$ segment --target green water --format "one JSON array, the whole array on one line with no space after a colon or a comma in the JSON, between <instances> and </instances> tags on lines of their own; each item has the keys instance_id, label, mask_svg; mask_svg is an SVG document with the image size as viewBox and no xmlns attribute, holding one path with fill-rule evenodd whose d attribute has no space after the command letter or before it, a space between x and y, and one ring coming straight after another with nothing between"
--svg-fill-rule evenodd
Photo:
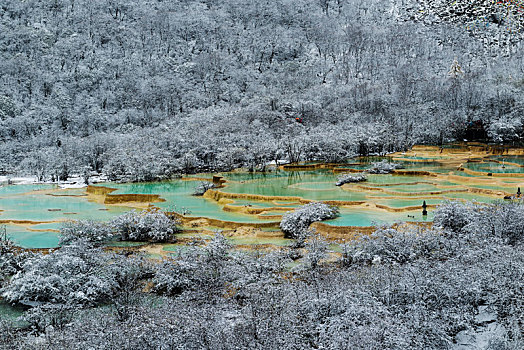
<instances>
[{"instance_id":1,"label":"green water","mask_svg":"<svg viewBox=\"0 0 524 350\"><path fill-rule=\"evenodd\" d=\"M484 172L499 173L524 173L524 167L515 166L515 165L497 163L493 162L482 162L480 163L465 163L463 166L468 169L476 171Z\"/></svg>"},{"instance_id":2,"label":"green water","mask_svg":"<svg viewBox=\"0 0 524 350\"><path fill-rule=\"evenodd\" d=\"M426 204L430 205L434 204L438 204L442 201L441 197L437 198L433 198L428 196L427 199L421 200L422 199L393 199L379 200L375 200L376 203L386 205L390 207L397 208L416 206L422 206L424 200L426 201Z\"/></svg>"},{"instance_id":3,"label":"green water","mask_svg":"<svg viewBox=\"0 0 524 350\"><path fill-rule=\"evenodd\" d=\"M281 246L287 246L293 243L293 240L289 239L279 238L275 238L267 237L269 238L255 237L244 237L238 236L240 237L227 237L228 241L235 245L248 245L269 244Z\"/></svg>"},{"instance_id":4,"label":"green water","mask_svg":"<svg viewBox=\"0 0 524 350\"><path fill-rule=\"evenodd\" d=\"M404 192L408 193L415 192L421 192L444 191L448 189L442 189L435 185L427 184L410 184L408 185L401 185L391 186L385 187L385 189L396 192ZM454 189L460 189L458 187Z\"/></svg>"},{"instance_id":5,"label":"green water","mask_svg":"<svg viewBox=\"0 0 524 350\"><path fill-rule=\"evenodd\" d=\"M312 171L276 171L265 173L233 172L220 174L227 182L222 192L285 197L297 197L310 200L364 201L370 206L349 206L340 208L340 217L326 223L338 226L366 226L403 221L427 221L432 219L432 209L427 217L423 217L421 208L408 212L397 212L375 209L374 204L397 208L422 206L422 200L431 205L437 205L444 199L476 200L482 202L492 202L495 198L482 194L463 192L432 194L431 193L457 189L467 191L467 187L500 190L512 193L519 187L524 188L524 168L508 165L502 170L501 164L490 161L463 164L469 169L487 172L523 172L523 178L496 178L482 177L484 182L468 184L467 180L476 176L428 160L428 162L401 162L406 170L428 171L440 174L450 173L461 177L465 182L460 183L444 176L434 177L423 176L369 175L367 182L339 187L333 185L340 174L328 169ZM124 206L109 206L88 201L85 189L60 189L55 185L37 185L0 186L0 220L27 220L32 222L6 225L8 233L19 246L35 248L49 248L58 246L58 232L64 220L81 219L108 220L131 209ZM284 211L268 210L259 215L253 215L223 210L223 205L213 200L191 195L200 181L185 181L181 179L165 182L121 184L110 183L105 186L117 189L113 194L157 194L166 201L153 204L166 210L188 210L193 217L205 217L226 221L252 223L274 221L270 215L282 215ZM239 199L228 205L235 207L269 208L280 207L289 211L300 205L299 200L270 200L264 201ZM234 237L235 244L261 244L271 241L274 245L275 238L257 239L246 237ZM352 168L366 169L370 162L382 160L376 157L351 161L363 161L360 165L351 165ZM524 164L524 157L504 157L509 162ZM212 179L213 174L195 174L190 177ZM115 241L115 245L127 245ZM388 194L381 190L395 192Z\"/></svg>"},{"instance_id":6,"label":"green water","mask_svg":"<svg viewBox=\"0 0 524 350\"><path fill-rule=\"evenodd\" d=\"M357 208L352 209L348 208L342 208L340 211L340 217L325 222L325 223L336 226L371 226L377 224L384 224L405 221L432 221L432 214L430 210L427 217L422 217L422 209L416 211L404 212L381 212L369 209L369 210ZM407 216L409 215L415 218Z\"/></svg>"},{"instance_id":7,"label":"green water","mask_svg":"<svg viewBox=\"0 0 524 350\"><path fill-rule=\"evenodd\" d=\"M0 219L43 221L63 221L73 219L98 219L103 220L111 218L116 213L120 213L124 210L117 208L111 208L107 211L103 211L98 209L109 209L104 206L99 204L87 201L86 197L69 196L68 193L72 190L62 190L52 185L14 185L0 187L0 209L4 211L0 213ZM54 190L53 195L43 192L47 190Z\"/></svg>"},{"instance_id":8,"label":"green water","mask_svg":"<svg viewBox=\"0 0 524 350\"><path fill-rule=\"evenodd\" d=\"M249 193L268 196L300 197L305 199L316 200L360 201L366 199L363 194L356 192L348 192L335 185L336 177L332 174L305 174L299 177L292 177L286 178L278 177L270 179L262 179L258 181L235 182L228 185L223 191L231 193Z\"/></svg>"},{"instance_id":9,"label":"green water","mask_svg":"<svg viewBox=\"0 0 524 350\"><path fill-rule=\"evenodd\" d=\"M269 202L265 201L255 202L251 200L246 200L238 199L240 200L235 200L234 205L235 206L246 206L248 205L254 208L265 208L276 207L289 208L291 209L295 207L300 204L298 202L284 201L273 201Z\"/></svg>"},{"instance_id":10,"label":"green water","mask_svg":"<svg viewBox=\"0 0 524 350\"><path fill-rule=\"evenodd\" d=\"M164 245L163 248L164 251L174 252L178 253L182 253L187 251L191 248L186 245L180 244L170 244L168 245Z\"/></svg>"},{"instance_id":11,"label":"green water","mask_svg":"<svg viewBox=\"0 0 524 350\"><path fill-rule=\"evenodd\" d=\"M33 232L21 227L13 225L6 225L7 235L18 245L27 248L50 248L58 246L59 241L59 237L58 233L50 231L37 232Z\"/></svg>"},{"instance_id":12,"label":"green water","mask_svg":"<svg viewBox=\"0 0 524 350\"><path fill-rule=\"evenodd\" d=\"M429 178L422 176L403 176L397 175L385 174L383 175L369 175L366 183L373 184L407 184L417 182L431 182L435 181L431 178Z\"/></svg>"},{"instance_id":13,"label":"green water","mask_svg":"<svg viewBox=\"0 0 524 350\"><path fill-rule=\"evenodd\" d=\"M430 157L412 156L401 156L403 155L394 158L408 159L419 160L426 160L431 161L441 159L442 159L446 158L441 156L437 157Z\"/></svg>"},{"instance_id":14,"label":"green water","mask_svg":"<svg viewBox=\"0 0 524 350\"><path fill-rule=\"evenodd\" d=\"M26 326L25 322L20 320L19 317L22 316L23 312L23 308L19 307L12 306L0 300L0 319L5 320L12 324L12 325L19 326Z\"/></svg>"},{"instance_id":15,"label":"green water","mask_svg":"<svg viewBox=\"0 0 524 350\"><path fill-rule=\"evenodd\" d=\"M152 183L114 184L108 185L118 190L111 194L158 194L167 201L154 204L167 210L185 208L191 212L189 216L212 218L227 221L252 223L260 221L256 217L242 213L228 212L222 210L222 206L213 200L204 198L200 196L193 196L194 189L198 182L190 181L175 180L170 182Z\"/></svg>"},{"instance_id":16,"label":"green water","mask_svg":"<svg viewBox=\"0 0 524 350\"><path fill-rule=\"evenodd\" d=\"M513 163L519 164L524 166L524 156L490 156L492 157L488 157L491 159Z\"/></svg>"}]
</instances>

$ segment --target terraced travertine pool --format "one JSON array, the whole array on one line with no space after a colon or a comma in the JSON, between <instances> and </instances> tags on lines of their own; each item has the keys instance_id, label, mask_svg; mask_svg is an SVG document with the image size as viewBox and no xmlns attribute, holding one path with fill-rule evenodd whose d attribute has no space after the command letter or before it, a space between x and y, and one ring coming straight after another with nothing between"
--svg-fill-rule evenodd
<instances>
[{"instance_id":1,"label":"terraced travertine pool","mask_svg":"<svg viewBox=\"0 0 524 350\"><path fill-rule=\"evenodd\" d=\"M518 187L524 188L524 157L522 153L502 155L494 155L487 152L475 152L468 148L449 148L413 147L410 152L394 154L384 159L401 163L404 169L392 174L368 175L368 181L339 187L334 186L337 176L348 171L357 172L366 169L371 161L376 161L377 157L353 159L346 164L315 169L311 164L307 170L286 170L286 167L265 173L232 172L217 174L199 174L167 182L147 183L116 183L98 184L86 189L63 189L51 184L17 185L3 185L0 190L0 222L6 224L7 232L18 245L31 248L48 248L58 246L58 231L62 221L84 219L107 220L133 208L154 205L166 210L189 211L183 220L186 227L195 229L216 227L236 230L240 226L264 228L278 232L278 223L283 213L309 201L327 201L340 207L340 217L325 223L334 226L368 226L399 221L431 221L434 207L446 199L469 200L488 202L516 193ZM200 178L211 179L213 175L221 175L225 181L224 187L208 191L202 198L191 195ZM421 208L423 200L429 205L429 215L423 218ZM238 240L252 243L258 241L252 237ZM159 195L162 201L158 201L153 198L139 195ZM114 189L112 193L104 192L102 186ZM268 238L259 238L260 243L266 242ZM130 194L137 196L119 196Z\"/></svg>"}]
</instances>

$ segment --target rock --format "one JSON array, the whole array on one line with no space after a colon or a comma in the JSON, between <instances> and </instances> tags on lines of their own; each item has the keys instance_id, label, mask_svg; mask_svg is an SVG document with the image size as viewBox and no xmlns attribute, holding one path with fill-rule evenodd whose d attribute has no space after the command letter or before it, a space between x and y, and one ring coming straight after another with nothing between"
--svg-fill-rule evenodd
<instances>
[{"instance_id":1,"label":"rock","mask_svg":"<svg viewBox=\"0 0 524 350\"><path fill-rule=\"evenodd\" d=\"M207 220L203 219L198 219L191 221L189 224L190 227L202 227L207 226L209 225Z\"/></svg>"},{"instance_id":2,"label":"rock","mask_svg":"<svg viewBox=\"0 0 524 350\"><path fill-rule=\"evenodd\" d=\"M456 344L451 348L455 350L472 350L489 349L492 345L498 341L504 341L507 331L504 326L496 322L492 322L486 326L475 329L462 331L455 336L455 340Z\"/></svg>"},{"instance_id":3,"label":"rock","mask_svg":"<svg viewBox=\"0 0 524 350\"><path fill-rule=\"evenodd\" d=\"M497 313L493 311L487 306L479 306L478 310L478 314L475 318L476 323L480 325L483 324L495 321L497 320Z\"/></svg>"}]
</instances>

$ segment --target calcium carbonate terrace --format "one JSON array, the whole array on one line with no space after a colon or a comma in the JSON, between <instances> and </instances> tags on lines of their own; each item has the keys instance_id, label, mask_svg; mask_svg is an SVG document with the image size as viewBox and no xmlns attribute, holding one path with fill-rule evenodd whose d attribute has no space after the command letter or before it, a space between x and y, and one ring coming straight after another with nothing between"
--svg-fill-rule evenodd
<instances>
[{"instance_id":1,"label":"calcium carbonate terrace","mask_svg":"<svg viewBox=\"0 0 524 350\"><path fill-rule=\"evenodd\" d=\"M330 227L337 226L338 238L373 225L403 221L416 222L431 222L433 209L441 202L448 199L488 202L515 195L519 187L524 188L524 156L520 149L514 149L509 153L500 154L500 149L490 149L479 145L464 147L415 147L409 152L393 154L384 158L364 158L352 159L346 164L329 165L307 164L299 166L284 166L265 173L252 173L239 171L217 174L198 174L167 182L147 183L113 183L97 184L87 188L65 189L49 184L16 185L0 187L0 219L7 227L7 232L20 246L34 248L48 248L58 246L58 229L63 221L85 219L107 220L126 211L153 205L168 211L190 211L181 218L187 231L200 230L205 233L214 229L231 230L253 229L270 233L248 237L249 244L283 240L277 226L283 213L311 201L325 201L340 207L340 217L315 228L325 234L330 235ZM381 159L399 163L405 168L389 174L370 174L366 182L348 184L338 187L334 185L338 175L349 172L358 173L369 167L370 163ZM213 175L222 177L222 187L208 190L204 196L193 196L194 189L203 178L212 181ZM423 217L421 208L423 201L427 202L429 214Z\"/></svg>"}]
</instances>

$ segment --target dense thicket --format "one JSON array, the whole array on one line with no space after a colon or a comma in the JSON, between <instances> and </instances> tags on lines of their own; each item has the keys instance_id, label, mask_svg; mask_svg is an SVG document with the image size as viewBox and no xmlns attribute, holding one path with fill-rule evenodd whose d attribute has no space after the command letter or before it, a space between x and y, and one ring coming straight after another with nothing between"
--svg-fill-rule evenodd
<instances>
[{"instance_id":1,"label":"dense thicket","mask_svg":"<svg viewBox=\"0 0 524 350\"><path fill-rule=\"evenodd\" d=\"M166 213L158 209L153 208L140 211L131 211L116 217L108 222L102 222L94 220L90 220L68 221L63 224L60 231L60 244L65 245L80 238L96 245L102 244L112 240L133 241L143 241L160 242L175 241L174 233L179 231L180 220L175 217L166 215Z\"/></svg>"},{"instance_id":2,"label":"dense thicket","mask_svg":"<svg viewBox=\"0 0 524 350\"><path fill-rule=\"evenodd\" d=\"M520 142L522 134L524 50L487 46L456 22L426 23L412 22L401 1L305 0L252 1L238 0L215 1L99 0L4 0L0 7L0 161L5 170L37 174L40 178L96 171L141 181L180 172L230 168L242 165L253 167L275 159L320 159L333 162L357 153L386 152L425 142L435 143L461 137L469 121L483 120L494 142ZM462 73L448 74L455 57Z\"/></svg>"},{"instance_id":3,"label":"dense thicket","mask_svg":"<svg viewBox=\"0 0 524 350\"><path fill-rule=\"evenodd\" d=\"M0 291L7 300L33 306L23 316L26 328L20 328L0 319L0 348L47 349L360 349L521 349L524 345L524 231L516 224L524 211L522 203L499 203L486 207L457 203L446 203L436 212L437 222L432 229L412 227L380 227L372 236L340 244L335 255L325 241L317 237L308 238L303 248L288 248L272 252L232 250L227 240L220 234L203 246L185 247L174 257L155 264L134 254L127 257L91 247L86 241L78 240L45 256L21 256L16 263L19 267L9 272L0 286ZM303 258L292 263L290 259L296 249ZM485 220L477 221L480 212L485 214ZM13 249L6 242L0 242L8 250Z\"/></svg>"},{"instance_id":4,"label":"dense thicket","mask_svg":"<svg viewBox=\"0 0 524 350\"><path fill-rule=\"evenodd\" d=\"M285 237L297 239L308 231L310 225L314 222L331 219L339 216L339 208L322 202L312 202L307 204L306 204L284 214L280 223L280 228L284 233Z\"/></svg>"}]
</instances>

